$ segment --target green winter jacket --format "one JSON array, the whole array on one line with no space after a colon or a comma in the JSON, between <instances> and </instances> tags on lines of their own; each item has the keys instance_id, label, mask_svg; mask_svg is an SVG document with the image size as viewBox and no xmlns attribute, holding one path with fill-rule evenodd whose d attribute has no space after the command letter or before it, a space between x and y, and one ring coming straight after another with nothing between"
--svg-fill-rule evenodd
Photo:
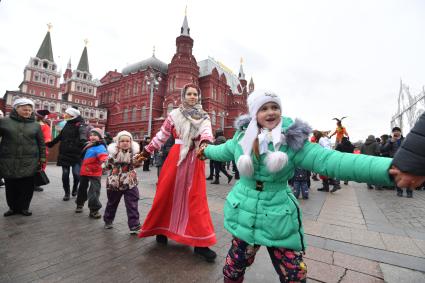
<instances>
[{"instance_id":1,"label":"green winter jacket","mask_svg":"<svg viewBox=\"0 0 425 283\"><path fill-rule=\"evenodd\" d=\"M305 250L305 243L301 211L297 200L286 182L293 176L295 167L300 167L331 177L336 177L340 179L377 184L392 184L388 172L391 162L391 158L386 158L351 154L325 149L318 145L307 141L311 128L306 124L298 120L294 123L291 119L282 117L282 132L286 137L287 144L280 147L280 151L286 152L288 156L288 163L283 169L275 173L270 173L264 163L265 154L259 156L259 160L253 156L254 174L250 177L242 176L227 196L224 208L224 226L232 235L239 238L252 245L256 244L272 247L283 247L298 251ZM216 146L210 145L205 149L204 153L207 158L219 161L238 160L243 151L239 143L244 134L243 129L236 132L233 138L224 144ZM262 191L256 189L257 181L262 182ZM269 149L273 151L273 146L269 143Z\"/></svg>"},{"instance_id":2,"label":"green winter jacket","mask_svg":"<svg viewBox=\"0 0 425 283\"><path fill-rule=\"evenodd\" d=\"M16 179L26 177L33 176L39 168L40 162L45 162L46 156L44 138L39 124L35 121L34 114L29 118L24 118L18 115L16 110L12 110L9 117L6 117L0 120L0 135L1 139L0 146L0 177Z\"/></svg>"}]
</instances>

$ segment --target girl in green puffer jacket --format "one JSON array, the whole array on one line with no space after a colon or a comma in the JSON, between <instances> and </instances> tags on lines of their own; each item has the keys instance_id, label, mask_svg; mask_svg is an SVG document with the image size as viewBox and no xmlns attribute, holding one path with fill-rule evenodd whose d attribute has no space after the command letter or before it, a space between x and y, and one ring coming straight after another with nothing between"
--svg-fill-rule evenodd
<instances>
[{"instance_id":1,"label":"girl in green puffer jacket","mask_svg":"<svg viewBox=\"0 0 425 283\"><path fill-rule=\"evenodd\" d=\"M255 91L248 98L249 115L241 117L237 120L237 131L232 139L221 145L202 145L198 154L202 158L208 158L219 161L236 160L241 177L227 196L224 208L224 226L234 237L223 268L224 282L242 282L246 268L253 263L256 253L262 244L266 246L281 282L306 282L307 268L302 257L306 247L299 205L287 183L297 166L324 175L341 179L380 184L391 184L388 172L392 159L345 153L325 149L307 140L312 128L298 120L294 121L281 115L281 102L278 96L272 92Z\"/></svg>"}]
</instances>

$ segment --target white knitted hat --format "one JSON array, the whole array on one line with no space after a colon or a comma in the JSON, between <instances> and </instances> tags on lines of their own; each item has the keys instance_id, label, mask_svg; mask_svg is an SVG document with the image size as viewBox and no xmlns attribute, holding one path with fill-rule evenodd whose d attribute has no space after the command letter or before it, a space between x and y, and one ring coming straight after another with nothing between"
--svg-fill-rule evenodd
<instances>
[{"instance_id":1,"label":"white knitted hat","mask_svg":"<svg viewBox=\"0 0 425 283\"><path fill-rule=\"evenodd\" d=\"M239 143L241 146L244 154L239 157L237 164L238 169L243 176L252 176L254 170L253 166L253 162L251 157L252 149L255 140L259 135L259 129L256 116L260 108L265 104L271 102L277 103L281 109L281 99L274 93L270 91L258 90L250 94L247 100L248 103L249 113L251 120L246 130L244 136ZM284 137L281 133L281 123L272 130L272 134L275 148L274 152L268 152L265 162L269 171L273 173L279 171L286 165L288 159L287 154L278 150Z\"/></svg>"},{"instance_id":2,"label":"white knitted hat","mask_svg":"<svg viewBox=\"0 0 425 283\"><path fill-rule=\"evenodd\" d=\"M75 118L81 115L80 111L79 110L72 107L70 107L66 109L65 112L66 113L73 117L74 118Z\"/></svg>"},{"instance_id":3,"label":"white knitted hat","mask_svg":"<svg viewBox=\"0 0 425 283\"><path fill-rule=\"evenodd\" d=\"M117 143L119 142L119 140L122 136L126 136L130 137L130 140L133 141L133 137L131 133L127 131L123 130L124 131L121 131L117 134L115 138L114 138Z\"/></svg>"},{"instance_id":4,"label":"white knitted hat","mask_svg":"<svg viewBox=\"0 0 425 283\"><path fill-rule=\"evenodd\" d=\"M125 131L121 131L113 138L114 142L115 143L111 143L108 147L108 151L110 154L111 155L115 155L118 151L118 147L119 141L121 137L126 136L130 138L131 144L131 149L133 154L136 154L140 152L140 147L138 143L133 140L133 137L131 133L127 131L123 130Z\"/></svg>"},{"instance_id":5,"label":"white knitted hat","mask_svg":"<svg viewBox=\"0 0 425 283\"><path fill-rule=\"evenodd\" d=\"M34 108L34 102L32 100L25 98L20 98L16 99L13 103L13 108L15 108L15 109L19 106L28 105L32 106L33 110Z\"/></svg>"}]
</instances>

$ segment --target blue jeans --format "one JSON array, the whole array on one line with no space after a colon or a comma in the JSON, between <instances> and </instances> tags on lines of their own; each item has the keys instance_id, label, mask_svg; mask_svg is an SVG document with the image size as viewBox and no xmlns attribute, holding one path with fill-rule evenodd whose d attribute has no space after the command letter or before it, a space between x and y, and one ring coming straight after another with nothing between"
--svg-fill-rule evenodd
<instances>
[{"instance_id":1,"label":"blue jeans","mask_svg":"<svg viewBox=\"0 0 425 283\"><path fill-rule=\"evenodd\" d=\"M72 167L73 183L73 190L76 190L78 187L80 176L80 168L81 164L77 163L70 166L62 166L62 177L63 187L65 191L66 194L69 194L70 190L70 177L69 179L70 170Z\"/></svg>"},{"instance_id":2,"label":"blue jeans","mask_svg":"<svg viewBox=\"0 0 425 283\"><path fill-rule=\"evenodd\" d=\"M297 199L299 196L301 192L303 198L308 198L308 191L309 189L307 181L294 181L293 184L294 191L294 195Z\"/></svg>"}]
</instances>

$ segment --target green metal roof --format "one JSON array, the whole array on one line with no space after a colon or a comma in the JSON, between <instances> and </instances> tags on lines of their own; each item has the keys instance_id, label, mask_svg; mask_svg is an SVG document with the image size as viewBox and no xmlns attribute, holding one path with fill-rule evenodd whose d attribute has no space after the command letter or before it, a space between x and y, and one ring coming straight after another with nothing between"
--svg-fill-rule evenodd
<instances>
[{"instance_id":1,"label":"green metal roof","mask_svg":"<svg viewBox=\"0 0 425 283\"><path fill-rule=\"evenodd\" d=\"M82 71L89 72L89 64L88 60L87 47L84 47L83 53L82 54L78 65L77 70Z\"/></svg>"},{"instance_id":2,"label":"green metal roof","mask_svg":"<svg viewBox=\"0 0 425 283\"><path fill-rule=\"evenodd\" d=\"M46 59L54 63L53 54L51 41L50 32L48 31L40 47L36 56L41 59Z\"/></svg>"}]
</instances>

